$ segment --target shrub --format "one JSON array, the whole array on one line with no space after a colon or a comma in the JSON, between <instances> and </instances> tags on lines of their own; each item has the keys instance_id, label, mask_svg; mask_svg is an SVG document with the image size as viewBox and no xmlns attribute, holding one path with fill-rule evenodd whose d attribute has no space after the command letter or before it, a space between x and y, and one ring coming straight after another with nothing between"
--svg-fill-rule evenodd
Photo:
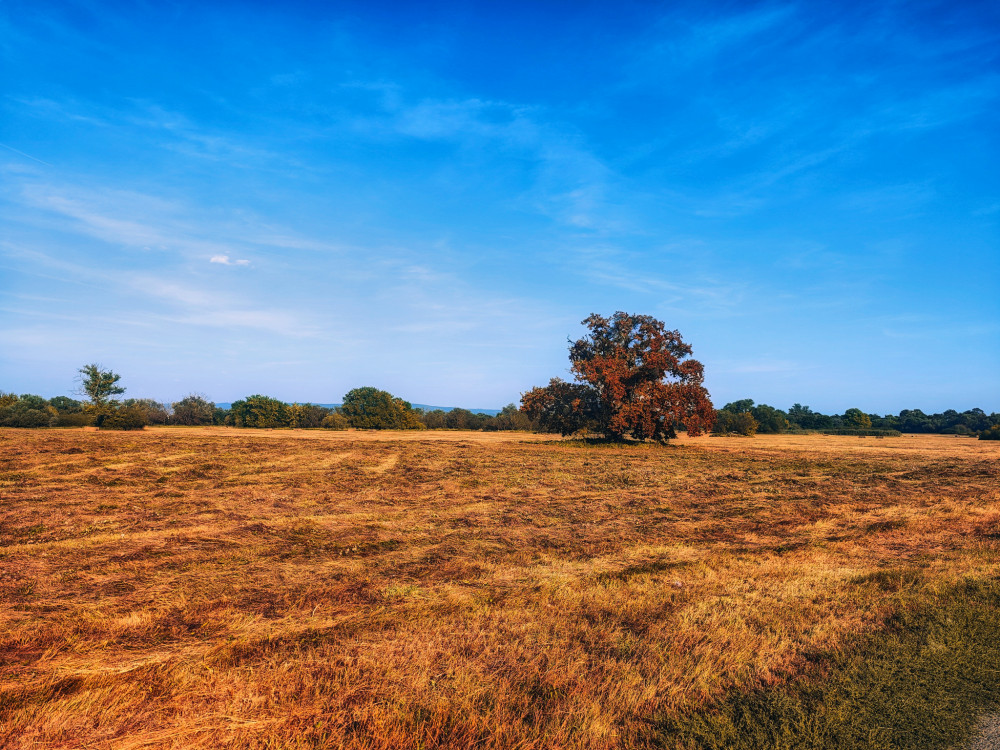
<instances>
[{"instance_id":1,"label":"shrub","mask_svg":"<svg viewBox=\"0 0 1000 750\"><path fill-rule=\"evenodd\" d=\"M191 426L212 424L215 410L215 404L195 394L191 394L172 404L173 413L170 420L172 424Z\"/></svg>"},{"instance_id":2,"label":"shrub","mask_svg":"<svg viewBox=\"0 0 1000 750\"><path fill-rule=\"evenodd\" d=\"M1000 440L1000 424L995 424L989 428L980 432L978 436L980 440Z\"/></svg>"},{"instance_id":3,"label":"shrub","mask_svg":"<svg viewBox=\"0 0 1000 750\"><path fill-rule=\"evenodd\" d=\"M870 436L873 437L898 437L902 435L901 431L895 430L864 429L840 428L842 429L823 430L823 434L830 435L848 435L862 437Z\"/></svg>"},{"instance_id":4,"label":"shrub","mask_svg":"<svg viewBox=\"0 0 1000 750\"><path fill-rule=\"evenodd\" d=\"M547 386L534 388L521 395L521 410L539 431L561 434L567 436L579 432L592 432L599 431L601 425L596 416L600 411L601 407L597 392L588 385L566 382L559 378L552 378Z\"/></svg>"},{"instance_id":5,"label":"shrub","mask_svg":"<svg viewBox=\"0 0 1000 750\"><path fill-rule=\"evenodd\" d=\"M84 404L79 401L66 396L56 396L49 400L49 404L56 410L57 414L51 426L64 427L81 427L93 424L93 415L84 410Z\"/></svg>"},{"instance_id":6,"label":"shrub","mask_svg":"<svg viewBox=\"0 0 1000 750\"><path fill-rule=\"evenodd\" d=\"M134 403L120 406L106 414L100 425L100 429L121 430L141 430L147 425L147 412L143 405Z\"/></svg>"},{"instance_id":7,"label":"shrub","mask_svg":"<svg viewBox=\"0 0 1000 750\"><path fill-rule=\"evenodd\" d=\"M345 395L341 412L349 421L351 426L360 429L424 429L425 425L419 420L410 403L394 396L388 392L371 387L363 387L351 390Z\"/></svg>"},{"instance_id":8,"label":"shrub","mask_svg":"<svg viewBox=\"0 0 1000 750\"><path fill-rule=\"evenodd\" d=\"M49 400L49 404L61 414L68 414L81 413L85 406L79 401L66 396L56 396Z\"/></svg>"},{"instance_id":9,"label":"shrub","mask_svg":"<svg viewBox=\"0 0 1000 750\"><path fill-rule=\"evenodd\" d=\"M127 407L133 407L143 412L145 417L145 423L151 425L160 425L167 424L170 416L164 404L154 401L156 400L145 398L147 399L126 399L121 402L121 405Z\"/></svg>"},{"instance_id":10,"label":"shrub","mask_svg":"<svg viewBox=\"0 0 1000 750\"><path fill-rule=\"evenodd\" d=\"M94 415L90 413L81 411L82 412L61 412L56 416L52 426L59 427L77 427L92 426L94 423Z\"/></svg>"},{"instance_id":11,"label":"shrub","mask_svg":"<svg viewBox=\"0 0 1000 750\"><path fill-rule=\"evenodd\" d=\"M322 421L332 412L329 408L309 403L303 404L292 404L289 409L293 426L301 428L317 428L322 426Z\"/></svg>"},{"instance_id":12,"label":"shrub","mask_svg":"<svg viewBox=\"0 0 1000 750\"><path fill-rule=\"evenodd\" d=\"M512 403L505 406L498 415L489 420L483 425L483 429L489 431L524 430L531 430L531 422L527 415L520 411L516 405Z\"/></svg>"},{"instance_id":13,"label":"shrub","mask_svg":"<svg viewBox=\"0 0 1000 750\"><path fill-rule=\"evenodd\" d=\"M39 396L30 394L24 394L19 397L12 394L1 394L0 399L0 426L23 428L29 428L48 427L57 419L57 413L47 400Z\"/></svg>"},{"instance_id":14,"label":"shrub","mask_svg":"<svg viewBox=\"0 0 1000 750\"><path fill-rule=\"evenodd\" d=\"M713 433L719 435L733 434L747 436L754 436L758 428L758 422L750 411L736 412L721 410L716 413L716 418Z\"/></svg>"},{"instance_id":15,"label":"shrub","mask_svg":"<svg viewBox=\"0 0 1000 750\"><path fill-rule=\"evenodd\" d=\"M872 430L872 421L869 415L857 408L850 408L843 415L842 420L846 428L858 430Z\"/></svg>"},{"instance_id":16,"label":"shrub","mask_svg":"<svg viewBox=\"0 0 1000 750\"><path fill-rule=\"evenodd\" d=\"M426 427L430 429L441 429L445 428L445 420L446 412L440 409L435 409L424 414L421 419Z\"/></svg>"},{"instance_id":17,"label":"shrub","mask_svg":"<svg viewBox=\"0 0 1000 750\"><path fill-rule=\"evenodd\" d=\"M337 412L333 412L324 417L321 422L321 427L326 429L337 430L346 430L350 425L346 417Z\"/></svg>"},{"instance_id":18,"label":"shrub","mask_svg":"<svg viewBox=\"0 0 1000 750\"><path fill-rule=\"evenodd\" d=\"M291 427L293 416L288 405L279 400L262 395L251 395L232 404L230 411L233 424L238 427L259 428Z\"/></svg>"}]
</instances>

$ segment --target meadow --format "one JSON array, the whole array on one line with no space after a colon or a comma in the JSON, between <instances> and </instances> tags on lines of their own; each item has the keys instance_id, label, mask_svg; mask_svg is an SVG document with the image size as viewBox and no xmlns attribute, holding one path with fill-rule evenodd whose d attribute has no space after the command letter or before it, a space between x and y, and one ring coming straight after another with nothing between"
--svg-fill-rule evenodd
<instances>
[{"instance_id":1,"label":"meadow","mask_svg":"<svg viewBox=\"0 0 1000 750\"><path fill-rule=\"evenodd\" d=\"M1000 698L1000 579L1000 443L942 436L883 439L814 435L679 439L666 446L593 444L524 433L306 431L176 427L124 432L0 429L0 746L8 748L489 748L780 747L959 747L980 715Z\"/></svg>"}]
</instances>

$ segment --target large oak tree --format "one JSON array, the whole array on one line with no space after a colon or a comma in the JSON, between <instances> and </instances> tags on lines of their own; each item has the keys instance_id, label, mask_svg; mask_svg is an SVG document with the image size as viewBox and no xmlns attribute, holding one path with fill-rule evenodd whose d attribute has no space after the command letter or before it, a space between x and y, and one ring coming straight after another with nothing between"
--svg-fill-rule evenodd
<instances>
[{"instance_id":1,"label":"large oak tree","mask_svg":"<svg viewBox=\"0 0 1000 750\"><path fill-rule=\"evenodd\" d=\"M617 312L608 319L594 313L583 321L591 333L570 345L571 370L582 385L568 388L568 384L554 381L547 388L536 388L524 395L521 408L544 427L548 423L565 434L578 426L592 424L609 439L666 440L676 436L675 428L682 424L690 435L698 435L711 429L715 412L703 383L703 365L690 357L692 350L676 330L667 330L662 322L650 316Z\"/></svg>"}]
</instances>

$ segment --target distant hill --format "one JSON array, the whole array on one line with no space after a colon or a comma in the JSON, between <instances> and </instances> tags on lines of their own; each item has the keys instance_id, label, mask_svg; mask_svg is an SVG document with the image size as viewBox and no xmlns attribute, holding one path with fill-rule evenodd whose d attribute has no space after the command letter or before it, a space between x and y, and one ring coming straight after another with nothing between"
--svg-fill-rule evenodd
<instances>
[{"instance_id":1,"label":"distant hill","mask_svg":"<svg viewBox=\"0 0 1000 750\"><path fill-rule=\"evenodd\" d=\"M413 403L412 408L421 409L427 412L437 410L441 410L447 412L457 408L467 408L465 407L443 406L437 406ZM476 408L468 408L468 411L475 413L480 413L492 416L499 414L500 409ZM316 405L328 408L335 408L342 405L339 403L321 403ZM227 409L231 408L231 402L219 402L215 404L218 408Z\"/></svg>"}]
</instances>

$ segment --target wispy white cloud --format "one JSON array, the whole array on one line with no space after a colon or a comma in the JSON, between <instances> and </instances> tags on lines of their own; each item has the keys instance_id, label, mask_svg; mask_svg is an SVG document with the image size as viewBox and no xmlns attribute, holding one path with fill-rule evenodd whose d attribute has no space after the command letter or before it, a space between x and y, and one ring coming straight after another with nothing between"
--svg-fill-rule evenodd
<instances>
[{"instance_id":1,"label":"wispy white cloud","mask_svg":"<svg viewBox=\"0 0 1000 750\"><path fill-rule=\"evenodd\" d=\"M355 121L354 132L368 138L405 138L449 142L468 154L477 154L484 159L504 159L509 164L528 164L533 181L521 194L508 200L519 207L549 216L560 225L576 230L599 231L621 231L627 226L622 211L612 196L617 178L613 170L588 147L583 133L544 109L513 102L473 98L461 99L407 98L405 87L378 82L367 83L357 82L354 86L370 88L383 93L380 115L365 115Z\"/></svg>"},{"instance_id":2,"label":"wispy white cloud","mask_svg":"<svg viewBox=\"0 0 1000 750\"><path fill-rule=\"evenodd\" d=\"M247 259L239 259L233 260L227 255L215 255L210 258L210 263L231 266L249 266L251 262Z\"/></svg>"}]
</instances>

